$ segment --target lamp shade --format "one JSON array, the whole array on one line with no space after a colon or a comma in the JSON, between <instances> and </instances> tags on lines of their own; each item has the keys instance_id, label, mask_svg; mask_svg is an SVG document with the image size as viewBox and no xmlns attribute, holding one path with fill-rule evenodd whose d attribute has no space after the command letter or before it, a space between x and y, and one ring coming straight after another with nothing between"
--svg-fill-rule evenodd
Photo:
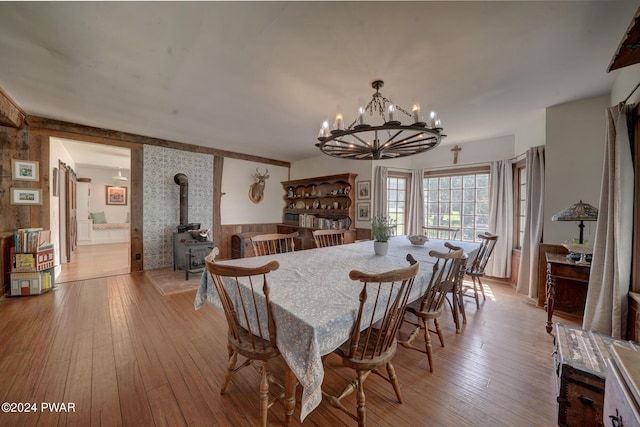
<instances>
[{"instance_id":1,"label":"lamp shade","mask_svg":"<svg viewBox=\"0 0 640 427\"><path fill-rule=\"evenodd\" d=\"M563 210L554 215L552 218L553 221L596 221L598 217L598 210L594 206L584 203L580 199L579 203L574 204Z\"/></svg>"}]
</instances>

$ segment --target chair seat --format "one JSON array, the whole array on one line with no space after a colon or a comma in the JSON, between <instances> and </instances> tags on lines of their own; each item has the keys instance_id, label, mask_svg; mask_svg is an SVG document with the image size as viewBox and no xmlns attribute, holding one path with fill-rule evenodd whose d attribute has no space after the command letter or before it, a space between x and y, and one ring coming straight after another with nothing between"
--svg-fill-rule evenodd
<instances>
[{"instance_id":1,"label":"chair seat","mask_svg":"<svg viewBox=\"0 0 640 427\"><path fill-rule=\"evenodd\" d=\"M442 312L444 305L440 305L440 306L437 310L425 312L420 310L421 302L420 298L419 299L406 306L406 311L416 316L421 317L424 319L434 319L440 316Z\"/></svg>"},{"instance_id":2,"label":"chair seat","mask_svg":"<svg viewBox=\"0 0 640 427\"><path fill-rule=\"evenodd\" d=\"M238 331L241 336L240 339L236 339L230 331L228 334L228 342L238 353L247 358L257 360L268 360L280 355L280 351L270 343L271 342L258 336L251 334L244 328L239 328ZM252 347L251 345L252 340L256 344Z\"/></svg>"},{"instance_id":3,"label":"chair seat","mask_svg":"<svg viewBox=\"0 0 640 427\"><path fill-rule=\"evenodd\" d=\"M364 350L365 354L371 354L376 347L377 341L377 334L375 331L370 338L366 349L364 349L367 334L367 330L361 332L361 338L358 343L356 354L358 357L349 358L349 356L351 341L349 340L342 344L338 349L334 350L342 359L344 365L357 370L372 370L384 365L394 357L397 347L397 343L395 339L387 351L372 358L361 359L358 355L362 355Z\"/></svg>"}]
</instances>

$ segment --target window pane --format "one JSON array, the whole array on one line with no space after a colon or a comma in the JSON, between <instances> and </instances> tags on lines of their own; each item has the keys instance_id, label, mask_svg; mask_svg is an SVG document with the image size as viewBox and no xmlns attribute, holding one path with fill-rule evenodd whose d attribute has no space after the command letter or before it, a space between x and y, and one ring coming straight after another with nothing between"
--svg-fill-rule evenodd
<instances>
[{"instance_id":1,"label":"window pane","mask_svg":"<svg viewBox=\"0 0 640 427\"><path fill-rule=\"evenodd\" d=\"M425 218L424 222L426 226L453 227L461 228L461 232L457 235L456 240L475 241L478 234L487 230L489 209L489 190L488 186L489 178L488 172L464 174L425 178ZM440 238L449 240L449 233L433 229L427 231L428 236L434 238Z\"/></svg>"}]
</instances>

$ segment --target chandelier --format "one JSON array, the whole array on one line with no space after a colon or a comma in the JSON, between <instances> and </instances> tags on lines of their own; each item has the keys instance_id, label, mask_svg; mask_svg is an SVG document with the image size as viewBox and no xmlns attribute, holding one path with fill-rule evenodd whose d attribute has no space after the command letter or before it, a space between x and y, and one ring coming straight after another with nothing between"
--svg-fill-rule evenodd
<instances>
[{"instance_id":1,"label":"chandelier","mask_svg":"<svg viewBox=\"0 0 640 427\"><path fill-rule=\"evenodd\" d=\"M328 121L324 121L317 138L319 142L315 145L324 153L334 157L346 159L363 160L393 159L421 153L432 149L438 146L444 136L442 126L435 112L431 112L428 120L424 120L418 103L414 104L411 113L395 104L389 99L383 96L378 90L384 86L383 80L375 80L370 85L376 90L367 106L359 106L358 117L346 128L342 114L339 110L331 130ZM399 119L400 114L407 116L411 124L403 124ZM366 116L372 117L376 122L367 123ZM375 112L380 118L374 117Z\"/></svg>"}]
</instances>

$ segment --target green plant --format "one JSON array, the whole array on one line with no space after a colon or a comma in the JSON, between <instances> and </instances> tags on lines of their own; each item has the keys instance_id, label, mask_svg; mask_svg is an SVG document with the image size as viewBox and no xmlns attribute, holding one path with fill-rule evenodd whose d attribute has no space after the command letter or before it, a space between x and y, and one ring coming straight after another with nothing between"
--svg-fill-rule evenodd
<instances>
[{"instance_id":1,"label":"green plant","mask_svg":"<svg viewBox=\"0 0 640 427\"><path fill-rule=\"evenodd\" d=\"M380 242L387 242L390 237L394 235L395 227L395 220L389 217L385 216L376 216L372 219L371 228L373 237L375 241Z\"/></svg>"}]
</instances>

